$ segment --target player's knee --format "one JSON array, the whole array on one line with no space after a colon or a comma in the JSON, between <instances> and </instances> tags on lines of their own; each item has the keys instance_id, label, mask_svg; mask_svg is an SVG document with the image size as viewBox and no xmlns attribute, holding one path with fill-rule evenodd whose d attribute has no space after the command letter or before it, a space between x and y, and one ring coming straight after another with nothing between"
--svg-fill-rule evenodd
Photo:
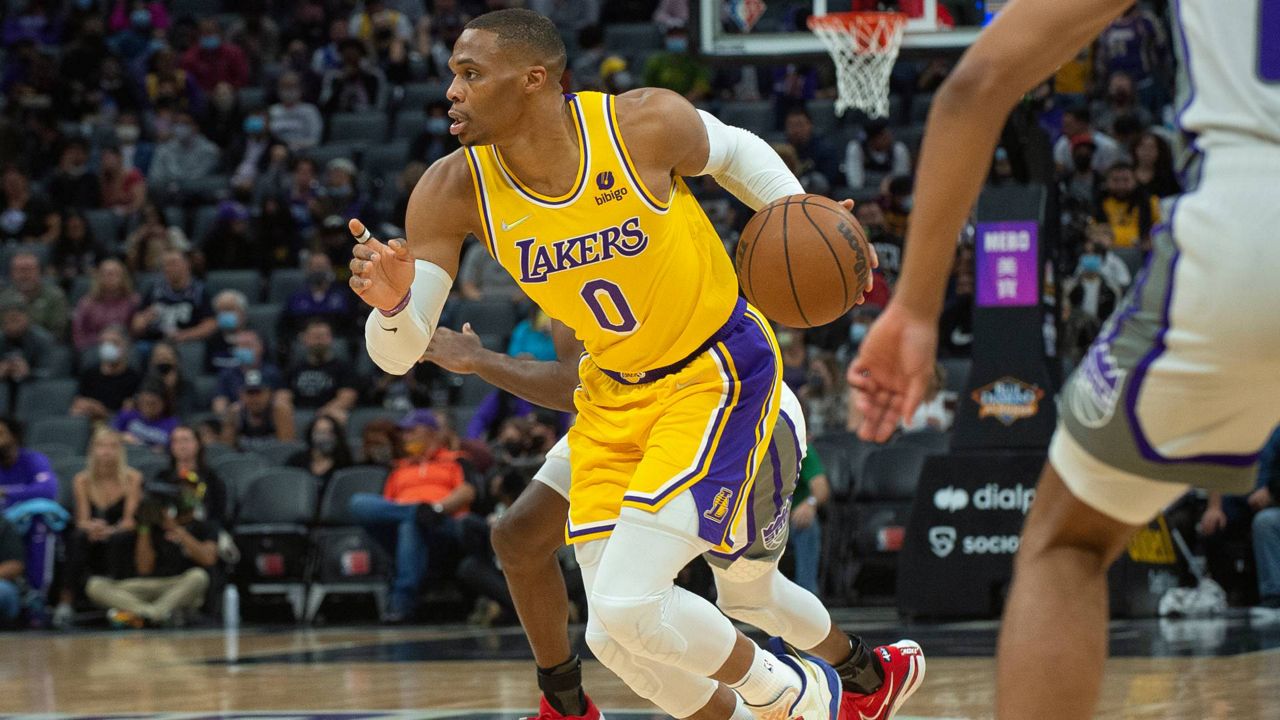
<instances>
[{"instance_id":1,"label":"player's knee","mask_svg":"<svg viewBox=\"0 0 1280 720\"><path fill-rule=\"evenodd\" d=\"M664 621L664 613L673 593L672 588L658 594L645 596L617 596L604 594L598 591L592 593L589 603L590 611L610 637L625 649L642 656L660 660L675 660L682 656L688 644L669 628Z\"/></svg>"},{"instance_id":2,"label":"player's knee","mask_svg":"<svg viewBox=\"0 0 1280 720\"><path fill-rule=\"evenodd\" d=\"M509 572L518 572L533 563L554 554L563 543L562 530L553 534L543 531L548 523L540 523L528 513L516 511L504 514L491 530L491 544L504 569Z\"/></svg>"}]
</instances>

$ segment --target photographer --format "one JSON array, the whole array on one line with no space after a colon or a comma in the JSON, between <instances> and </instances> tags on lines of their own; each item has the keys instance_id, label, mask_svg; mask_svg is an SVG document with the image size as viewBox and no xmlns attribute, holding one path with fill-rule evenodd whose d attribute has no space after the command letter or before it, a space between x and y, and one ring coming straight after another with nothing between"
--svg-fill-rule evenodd
<instances>
[{"instance_id":1,"label":"photographer","mask_svg":"<svg viewBox=\"0 0 1280 720\"><path fill-rule=\"evenodd\" d=\"M196 520L188 497L170 487L149 485L136 514L137 525L134 558L136 577L118 580L94 575L88 582L85 593L93 602L109 610L108 617L113 626L138 628L148 625L180 625L202 605L210 580L207 570L217 562L215 531L205 522Z\"/></svg>"}]
</instances>

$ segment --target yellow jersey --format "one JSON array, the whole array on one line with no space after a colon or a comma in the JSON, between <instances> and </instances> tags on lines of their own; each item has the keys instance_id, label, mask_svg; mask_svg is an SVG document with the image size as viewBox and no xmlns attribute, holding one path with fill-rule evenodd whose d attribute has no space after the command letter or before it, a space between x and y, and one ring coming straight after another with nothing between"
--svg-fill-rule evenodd
<instances>
[{"instance_id":1,"label":"yellow jersey","mask_svg":"<svg viewBox=\"0 0 1280 720\"><path fill-rule=\"evenodd\" d=\"M644 184L621 136L613 95L585 92L565 97L575 121L580 159L577 177L568 195L551 198L529 189L507 166L495 145L466 148L488 252L514 277L524 292L550 315L572 328L598 366L623 374L640 373L674 364L693 354L730 319L739 295L735 269L713 227L682 179L674 178L669 199L659 199Z\"/></svg>"}]
</instances>

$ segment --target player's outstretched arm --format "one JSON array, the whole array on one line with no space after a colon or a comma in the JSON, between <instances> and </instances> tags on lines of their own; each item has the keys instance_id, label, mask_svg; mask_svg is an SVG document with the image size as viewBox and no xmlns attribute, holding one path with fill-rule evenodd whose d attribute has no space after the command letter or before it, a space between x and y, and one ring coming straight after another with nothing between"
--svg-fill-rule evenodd
<instances>
[{"instance_id":1,"label":"player's outstretched arm","mask_svg":"<svg viewBox=\"0 0 1280 720\"><path fill-rule=\"evenodd\" d=\"M373 237L358 219L352 220L349 228L357 241L352 252L350 287L373 309L366 322L366 348L374 362L386 372L400 376L410 370L428 346L458 268L460 248L467 234L479 231L480 223L465 157L458 151L435 163L422 177L410 197L406 221L407 239L393 239L384 243Z\"/></svg>"},{"instance_id":2,"label":"player's outstretched arm","mask_svg":"<svg viewBox=\"0 0 1280 720\"><path fill-rule=\"evenodd\" d=\"M1030 88L1047 77L1132 4L1132 0L1016 0L1008 5L968 50L935 97L928 117L914 191L915 205L908 232L903 268L891 303L871 329L850 372L849 382L859 389L858 407L865 417L859 432L864 439L887 440L902 417L909 417L919 403L932 372L936 345L936 326L957 237L981 189L999 135L1011 108Z\"/></svg>"},{"instance_id":3,"label":"player's outstretched arm","mask_svg":"<svg viewBox=\"0 0 1280 720\"><path fill-rule=\"evenodd\" d=\"M513 357L484 348L478 336L466 324L460 333L442 327L436 331L422 360L433 362L449 371L462 374L475 374L489 383L539 406L567 412L574 411L574 391L578 384L578 365L583 346L570 329L558 321L552 320L552 331L557 357L557 361L543 361Z\"/></svg>"}]
</instances>

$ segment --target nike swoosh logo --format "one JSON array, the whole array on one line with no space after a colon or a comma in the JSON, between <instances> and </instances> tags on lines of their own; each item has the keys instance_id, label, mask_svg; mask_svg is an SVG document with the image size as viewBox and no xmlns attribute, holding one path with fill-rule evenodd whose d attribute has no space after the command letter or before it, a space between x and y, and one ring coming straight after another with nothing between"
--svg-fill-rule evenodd
<instances>
[{"instance_id":1,"label":"nike swoosh logo","mask_svg":"<svg viewBox=\"0 0 1280 720\"><path fill-rule=\"evenodd\" d=\"M397 333L399 329L398 327L394 328L387 328L383 326L382 327L379 322L379 326L383 331L391 333Z\"/></svg>"},{"instance_id":2,"label":"nike swoosh logo","mask_svg":"<svg viewBox=\"0 0 1280 720\"><path fill-rule=\"evenodd\" d=\"M859 716L860 720L878 720L884 716L885 711L889 706L894 696L894 687L895 677L890 676L889 681L889 686L885 694L885 698L881 706L873 715L869 716L865 715L859 709Z\"/></svg>"},{"instance_id":3,"label":"nike swoosh logo","mask_svg":"<svg viewBox=\"0 0 1280 720\"><path fill-rule=\"evenodd\" d=\"M505 232L514 228L529 219L532 215L526 215L510 223L503 221L501 223L501 229Z\"/></svg>"}]
</instances>

